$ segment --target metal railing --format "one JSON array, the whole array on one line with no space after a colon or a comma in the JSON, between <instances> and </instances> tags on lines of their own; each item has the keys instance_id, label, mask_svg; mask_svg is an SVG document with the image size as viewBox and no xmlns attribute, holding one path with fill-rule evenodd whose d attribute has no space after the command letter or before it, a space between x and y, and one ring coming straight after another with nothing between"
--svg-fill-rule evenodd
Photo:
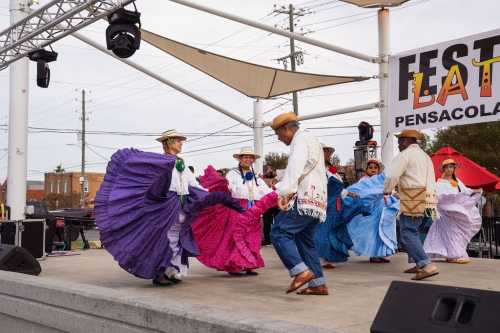
<instances>
[{"instance_id":1,"label":"metal railing","mask_svg":"<svg viewBox=\"0 0 500 333\"><path fill-rule=\"evenodd\" d=\"M500 217L482 217L482 227L480 231L471 239L471 244L479 243L480 247L477 247L477 250L487 250L488 254L487 253L487 258L500 259Z\"/></svg>"}]
</instances>

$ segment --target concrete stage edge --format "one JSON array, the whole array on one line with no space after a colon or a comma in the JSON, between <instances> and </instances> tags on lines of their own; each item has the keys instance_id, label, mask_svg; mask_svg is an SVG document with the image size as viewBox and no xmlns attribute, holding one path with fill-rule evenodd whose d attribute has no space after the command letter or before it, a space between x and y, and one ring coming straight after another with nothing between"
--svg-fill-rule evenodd
<instances>
[{"instance_id":1,"label":"concrete stage edge","mask_svg":"<svg viewBox=\"0 0 500 333\"><path fill-rule=\"evenodd\" d=\"M76 333L101 332L114 333L143 332L307 332L332 332L332 330L263 317L154 297L141 295L130 292L40 277L0 271L0 332L38 332L42 333L69 332Z\"/></svg>"},{"instance_id":2,"label":"concrete stage edge","mask_svg":"<svg viewBox=\"0 0 500 333\"><path fill-rule=\"evenodd\" d=\"M106 250L74 251L73 256L51 257L41 262L42 274L36 277L0 271L0 332L130 332L308 332L335 332L364 333L368 332L391 282L395 280L410 282L411 274L404 274L403 270L410 267L405 252L390 257L390 264L371 264L366 257L351 256L348 262L338 264L334 270L323 270L330 292L330 296L301 296L294 293L286 295L285 290L291 281L286 270L271 246L260 249L267 267L258 270L259 276L233 276L206 267L194 259L190 260L190 268L182 283L167 287L154 286L150 281L137 278L122 269ZM464 265L447 263L442 259L432 260L441 274L427 280L411 283L442 285L499 291L500 260L471 258L471 263Z\"/></svg>"}]
</instances>

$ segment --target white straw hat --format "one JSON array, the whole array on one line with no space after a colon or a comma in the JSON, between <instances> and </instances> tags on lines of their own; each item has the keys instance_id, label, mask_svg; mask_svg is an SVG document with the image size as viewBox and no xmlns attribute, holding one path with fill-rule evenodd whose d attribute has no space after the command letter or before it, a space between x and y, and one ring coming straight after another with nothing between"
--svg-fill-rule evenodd
<instances>
[{"instance_id":1,"label":"white straw hat","mask_svg":"<svg viewBox=\"0 0 500 333\"><path fill-rule=\"evenodd\" d=\"M179 134L175 129L170 129L172 130L165 131L162 135L161 137L156 139L157 141L162 142L167 139L169 138L173 138L177 137L181 139L183 141L185 141L187 138Z\"/></svg>"},{"instance_id":2,"label":"white straw hat","mask_svg":"<svg viewBox=\"0 0 500 333\"><path fill-rule=\"evenodd\" d=\"M253 155L255 159L259 159L261 157L260 155L256 155L251 147L245 147L241 149L240 153L234 154L233 153L233 157L237 159L242 155Z\"/></svg>"},{"instance_id":3,"label":"white straw hat","mask_svg":"<svg viewBox=\"0 0 500 333\"><path fill-rule=\"evenodd\" d=\"M335 150L333 147L329 147L327 146L323 143L320 144L323 149L329 149L332 154L333 152L334 154Z\"/></svg>"}]
</instances>

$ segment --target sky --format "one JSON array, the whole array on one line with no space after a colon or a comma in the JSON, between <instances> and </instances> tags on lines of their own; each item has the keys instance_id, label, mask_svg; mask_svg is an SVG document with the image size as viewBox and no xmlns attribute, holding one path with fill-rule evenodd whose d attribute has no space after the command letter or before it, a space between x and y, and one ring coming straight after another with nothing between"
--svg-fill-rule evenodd
<instances>
[{"instance_id":1,"label":"sky","mask_svg":"<svg viewBox=\"0 0 500 333\"><path fill-rule=\"evenodd\" d=\"M57 62L50 63L51 79L49 88L43 89L36 86L36 63L30 62L28 158L28 180L43 180L45 172L52 172L60 163L66 171L81 171L81 150L76 131L81 130L82 89L86 94L86 172L104 172L111 155L119 149L132 147L151 152L162 153L161 144L154 140L164 131L174 129L188 137L181 155L200 175L209 164L217 168L235 167L237 163L231 156L243 147L253 147L253 131L232 119L72 37L68 36L52 44L53 50L59 53ZM136 0L144 29L180 42L221 55L270 67L284 68L275 60L289 54L289 39L168 1ZM391 54L493 30L499 28L497 16L500 5L497 0L411 0L401 7L391 8ZM308 14L295 18L295 29L312 38L366 54L377 56L378 50L376 10L362 8L336 0L300 0L294 6ZM137 52L129 59L182 86L241 117L252 120L253 100L169 55L143 42ZM367 121L375 127L374 139L380 143L379 110L370 110L300 122L301 126L309 129L324 143L335 148L342 164L353 157L353 145L358 140L357 127L360 121ZM299 114L304 115L379 101L378 80L371 79L366 81L313 89L298 93ZM378 73L378 66L298 41L295 49L304 51L304 63L297 67L297 71L321 74L372 77ZM284 29L288 27L288 15L274 13L274 3L266 0L241 1L229 0L192 0L210 7ZM9 105L9 68L0 72L0 178L2 182L7 178ZM270 121L279 114L293 109L290 95L263 101L264 121ZM289 149L267 127L264 131L264 154L271 151L288 153ZM101 21L79 31L104 46L107 22ZM0 31L9 26L8 0L0 1ZM276 3L278 8L289 3Z\"/></svg>"}]
</instances>

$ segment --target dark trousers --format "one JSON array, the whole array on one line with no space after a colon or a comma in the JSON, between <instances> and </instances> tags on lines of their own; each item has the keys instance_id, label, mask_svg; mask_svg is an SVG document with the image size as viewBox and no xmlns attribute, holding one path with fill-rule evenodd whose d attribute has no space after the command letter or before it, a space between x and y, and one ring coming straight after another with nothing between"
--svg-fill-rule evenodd
<instances>
[{"instance_id":1,"label":"dark trousers","mask_svg":"<svg viewBox=\"0 0 500 333\"><path fill-rule=\"evenodd\" d=\"M270 245L271 243L270 234L271 228L277 215L281 212L280 211L277 207L273 207L266 211L263 215L263 245Z\"/></svg>"}]
</instances>

